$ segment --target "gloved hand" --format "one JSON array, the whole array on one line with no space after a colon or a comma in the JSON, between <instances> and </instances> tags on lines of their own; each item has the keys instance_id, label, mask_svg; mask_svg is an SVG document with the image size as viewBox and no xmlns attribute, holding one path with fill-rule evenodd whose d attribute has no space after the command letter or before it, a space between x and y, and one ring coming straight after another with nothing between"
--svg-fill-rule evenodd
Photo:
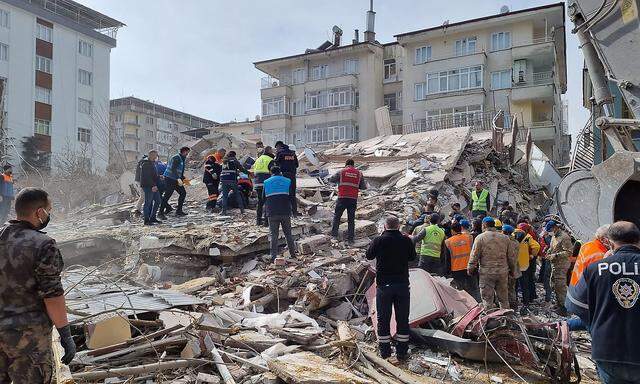
<instances>
[{"instance_id":1,"label":"gloved hand","mask_svg":"<svg viewBox=\"0 0 640 384\"><path fill-rule=\"evenodd\" d=\"M70 324L58 329L57 330L60 336L60 341L65 353L61 359L62 363L66 365L70 363L73 359L76 353L76 346L72 337L70 329Z\"/></svg>"}]
</instances>

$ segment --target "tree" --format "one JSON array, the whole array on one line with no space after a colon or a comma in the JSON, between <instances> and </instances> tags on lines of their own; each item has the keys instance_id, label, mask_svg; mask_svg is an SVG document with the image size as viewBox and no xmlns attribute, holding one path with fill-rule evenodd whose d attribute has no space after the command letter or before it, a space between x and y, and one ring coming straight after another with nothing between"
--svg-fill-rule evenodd
<instances>
[{"instance_id":1,"label":"tree","mask_svg":"<svg viewBox=\"0 0 640 384\"><path fill-rule=\"evenodd\" d=\"M40 151L38 147L37 138L33 136L25 136L22 140L22 167L26 173L31 174L40 172L43 173L50 173L50 155Z\"/></svg>"}]
</instances>

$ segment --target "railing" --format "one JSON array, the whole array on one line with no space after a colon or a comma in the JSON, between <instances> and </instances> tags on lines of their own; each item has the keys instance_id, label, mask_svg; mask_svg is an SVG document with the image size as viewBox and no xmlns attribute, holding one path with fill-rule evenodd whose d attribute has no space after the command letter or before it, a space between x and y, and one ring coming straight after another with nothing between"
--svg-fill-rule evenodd
<instances>
[{"instance_id":1,"label":"railing","mask_svg":"<svg viewBox=\"0 0 640 384\"><path fill-rule=\"evenodd\" d=\"M446 115L416 120L412 123L403 124L403 133L405 134L440 130L466 126L470 127L472 132L489 131L492 127L492 121L495 115L495 111L489 111L479 112L471 112L452 115Z\"/></svg>"},{"instance_id":2,"label":"railing","mask_svg":"<svg viewBox=\"0 0 640 384\"><path fill-rule=\"evenodd\" d=\"M523 73L518 74L514 74L513 85L515 87L519 87L537 85L542 85L553 84L553 74L552 70L547 72L536 72L527 74Z\"/></svg>"},{"instance_id":3,"label":"railing","mask_svg":"<svg viewBox=\"0 0 640 384\"><path fill-rule=\"evenodd\" d=\"M591 119L589 119L577 138L577 142L571 157L570 170L584 169L589 170L594 164L595 158L594 160L596 144L595 141L600 139L600 137L595 137L593 132Z\"/></svg>"},{"instance_id":4,"label":"railing","mask_svg":"<svg viewBox=\"0 0 640 384\"><path fill-rule=\"evenodd\" d=\"M551 120L545 120L543 121L535 121L531 123L532 128L539 128L544 127L555 126L554 122Z\"/></svg>"},{"instance_id":5,"label":"railing","mask_svg":"<svg viewBox=\"0 0 640 384\"><path fill-rule=\"evenodd\" d=\"M328 69L323 77L314 78L305 74L305 78L300 81L293 81L292 77L286 76L279 79L274 77L269 76L261 78L261 89L275 88L281 86L289 86L299 84L301 84L312 81L323 80L344 76L352 75L357 77L358 73L356 73L345 71L329 72Z\"/></svg>"},{"instance_id":6,"label":"railing","mask_svg":"<svg viewBox=\"0 0 640 384\"><path fill-rule=\"evenodd\" d=\"M524 40L515 41L512 45L512 47L516 47L529 45L540 44L551 42L555 41L554 40L552 36L534 36L533 38Z\"/></svg>"},{"instance_id":7,"label":"railing","mask_svg":"<svg viewBox=\"0 0 640 384\"><path fill-rule=\"evenodd\" d=\"M129 133L124 134L125 138L135 139L139 139L138 135Z\"/></svg>"}]
</instances>

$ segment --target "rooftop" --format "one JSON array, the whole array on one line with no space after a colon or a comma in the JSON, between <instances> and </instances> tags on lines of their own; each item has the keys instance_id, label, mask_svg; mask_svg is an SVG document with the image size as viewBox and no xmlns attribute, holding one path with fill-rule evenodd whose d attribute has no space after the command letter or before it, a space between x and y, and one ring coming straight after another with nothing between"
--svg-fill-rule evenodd
<instances>
[{"instance_id":1,"label":"rooftop","mask_svg":"<svg viewBox=\"0 0 640 384\"><path fill-rule=\"evenodd\" d=\"M152 115L170 120L179 122L190 126L194 128L207 128L218 124L217 122L199 117L180 111L173 109L148 101L143 100L133 96L110 100L110 105L111 109L118 107L127 107L131 110L138 112Z\"/></svg>"}]
</instances>

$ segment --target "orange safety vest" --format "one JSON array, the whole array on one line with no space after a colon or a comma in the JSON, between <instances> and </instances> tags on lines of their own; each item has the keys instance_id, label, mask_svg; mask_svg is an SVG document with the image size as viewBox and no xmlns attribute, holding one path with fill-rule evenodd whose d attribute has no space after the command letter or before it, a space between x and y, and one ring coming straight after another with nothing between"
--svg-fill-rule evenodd
<instances>
[{"instance_id":1,"label":"orange safety vest","mask_svg":"<svg viewBox=\"0 0 640 384\"><path fill-rule=\"evenodd\" d=\"M604 258L605 254L608 250L606 246L599 240L595 239L582 245L582 246L578 255L571 275L570 286L575 286L579 281L587 267L591 264Z\"/></svg>"},{"instance_id":2,"label":"orange safety vest","mask_svg":"<svg viewBox=\"0 0 640 384\"><path fill-rule=\"evenodd\" d=\"M462 233L453 236L446 240L445 243L450 253L451 259L451 271L458 271L467 269L469 259L472 247L473 239L473 235L466 233Z\"/></svg>"},{"instance_id":3,"label":"orange safety vest","mask_svg":"<svg viewBox=\"0 0 640 384\"><path fill-rule=\"evenodd\" d=\"M338 188L338 198L344 198L357 199L359 192L359 187L362 176L361 172L352 166L348 166L340 172L340 178Z\"/></svg>"},{"instance_id":4,"label":"orange safety vest","mask_svg":"<svg viewBox=\"0 0 640 384\"><path fill-rule=\"evenodd\" d=\"M11 175L2 174L3 178L3 181L7 183L13 183L13 180Z\"/></svg>"}]
</instances>

